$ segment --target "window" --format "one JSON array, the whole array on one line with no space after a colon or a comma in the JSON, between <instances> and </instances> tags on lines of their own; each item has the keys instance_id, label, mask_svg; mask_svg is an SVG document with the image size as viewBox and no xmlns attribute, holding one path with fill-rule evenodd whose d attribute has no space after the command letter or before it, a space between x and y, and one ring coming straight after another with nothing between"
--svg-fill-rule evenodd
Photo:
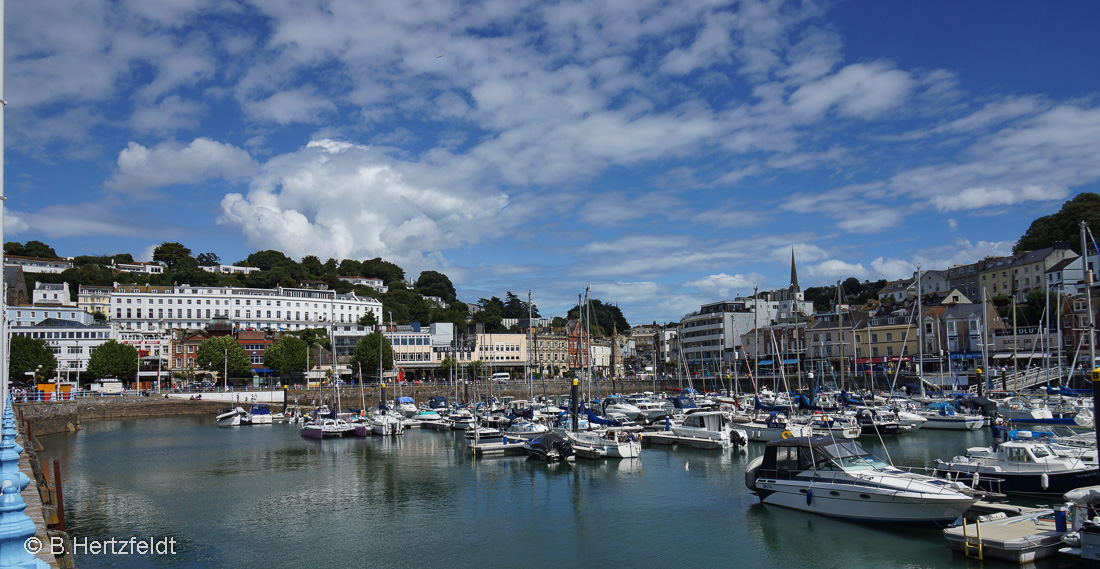
<instances>
[{"instance_id":1,"label":"window","mask_svg":"<svg viewBox=\"0 0 1100 569\"><path fill-rule=\"evenodd\" d=\"M892 333L886 333L886 341L888 342L892 341Z\"/></svg>"}]
</instances>

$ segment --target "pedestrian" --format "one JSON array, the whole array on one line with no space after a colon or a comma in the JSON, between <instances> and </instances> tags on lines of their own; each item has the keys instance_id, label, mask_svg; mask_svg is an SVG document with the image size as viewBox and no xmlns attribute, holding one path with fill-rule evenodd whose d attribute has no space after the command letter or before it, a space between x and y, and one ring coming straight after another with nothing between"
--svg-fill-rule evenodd
<instances>
[{"instance_id":1,"label":"pedestrian","mask_svg":"<svg viewBox=\"0 0 1100 569\"><path fill-rule=\"evenodd\" d=\"M995 452L1001 444L1004 443L1007 430L1007 428L1004 424L1003 418L999 417L995 419L994 425L991 426L992 442L992 447Z\"/></svg>"}]
</instances>

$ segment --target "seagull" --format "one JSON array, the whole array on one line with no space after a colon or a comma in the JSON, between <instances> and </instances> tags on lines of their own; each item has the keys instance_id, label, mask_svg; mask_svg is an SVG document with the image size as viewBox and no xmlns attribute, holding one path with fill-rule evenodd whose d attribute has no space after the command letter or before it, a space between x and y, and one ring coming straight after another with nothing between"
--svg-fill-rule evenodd
<instances>
[{"instance_id":1,"label":"seagull","mask_svg":"<svg viewBox=\"0 0 1100 569\"><path fill-rule=\"evenodd\" d=\"M442 58L444 55L441 54L441 55L436 56L436 58Z\"/></svg>"}]
</instances>

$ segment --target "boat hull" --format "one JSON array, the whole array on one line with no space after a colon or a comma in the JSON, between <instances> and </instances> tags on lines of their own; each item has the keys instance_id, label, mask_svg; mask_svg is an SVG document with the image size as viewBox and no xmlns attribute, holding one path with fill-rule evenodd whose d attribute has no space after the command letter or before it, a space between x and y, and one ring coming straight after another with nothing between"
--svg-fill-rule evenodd
<instances>
[{"instance_id":1,"label":"boat hull","mask_svg":"<svg viewBox=\"0 0 1100 569\"><path fill-rule=\"evenodd\" d=\"M997 471L987 468L964 468L969 465L947 465L941 464L935 469L938 475L989 491L1013 494L1046 495L1060 495L1078 488L1100 484L1100 469L1046 472L1023 472ZM978 476L976 482L973 478L976 472Z\"/></svg>"},{"instance_id":2,"label":"boat hull","mask_svg":"<svg viewBox=\"0 0 1100 569\"><path fill-rule=\"evenodd\" d=\"M978 430L984 427L984 417L964 418L960 418L949 416L926 416L927 421L922 428L937 430Z\"/></svg>"},{"instance_id":3,"label":"boat hull","mask_svg":"<svg viewBox=\"0 0 1100 569\"><path fill-rule=\"evenodd\" d=\"M849 484L828 483L814 484L812 489L800 484L791 484L776 480L757 480L756 485L762 503L851 521L941 527L956 520L976 502L977 498L963 496L951 497L899 492L880 493Z\"/></svg>"}]
</instances>

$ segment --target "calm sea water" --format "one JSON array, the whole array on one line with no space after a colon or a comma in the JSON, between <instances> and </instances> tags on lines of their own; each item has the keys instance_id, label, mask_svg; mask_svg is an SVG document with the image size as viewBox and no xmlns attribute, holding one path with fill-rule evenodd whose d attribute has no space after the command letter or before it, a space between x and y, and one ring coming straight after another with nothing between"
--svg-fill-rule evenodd
<instances>
[{"instance_id":1,"label":"calm sea water","mask_svg":"<svg viewBox=\"0 0 1100 569\"><path fill-rule=\"evenodd\" d=\"M864 526L758 504L744 486L744 467L763 447L753 442L747 452L646 447L640 459L629 461L579 461L574 464L545 464L518 457L470 459L459 433L413 430L398 438L307 440L290 424L218 429L210 416L88 422L79 433L43 436L43 459L61 459L68 530L78 538L174 537L176 555L133 556L77 555L77 567L340 567L419 568L499 566L530 568L609 566L639 568L736 566L757 568L1010 567L994 562L977 563L952 552L939 531ZM988 433L921 431L886 439L886 449L897 465L923 465L988 441ZM860 444L882 456L882 445L865 437Z\"/></svg>"}]
</instances>

